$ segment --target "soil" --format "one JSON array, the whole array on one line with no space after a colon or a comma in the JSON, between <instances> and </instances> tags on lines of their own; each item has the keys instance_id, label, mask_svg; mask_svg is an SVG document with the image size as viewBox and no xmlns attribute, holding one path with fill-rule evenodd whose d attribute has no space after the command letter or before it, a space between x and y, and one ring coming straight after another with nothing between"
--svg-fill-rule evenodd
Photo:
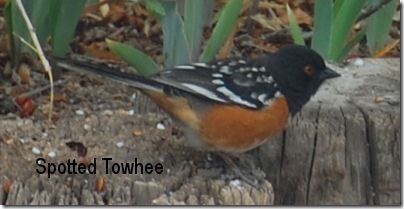
<instances>
[{"instance_id":1,"label":"soil","mask_svg":"<svg viewBox=\"0 0 404 209\"><path fill-rule=\"evenodd\" d=\"M5 191L7 182L20 182L24 185L29 185L30 191L45 191L51 195L55 193L55 185L66 184L73 188L86 188L94 192L100 190L97 178L102 177L105 184L101 190L106 190L113 188L119 188L131 182L155 182L160 186L159 191L144 199L139 203L150 204L150 198L155 198L162 194L168 194L197 179L202 182L220 180L221 184L231 184L240 179L226 163L216 154L197 150L187 147L181 132L172 122L169 116L160 110L144 96L132 88L93 76L83 76L69 72L63 72L63 84L56 89L56 95L65 95L66 100L55 103L53 113L53 122L47 119L49 107L48 96L46 91L37 96L33 99L35 108L33 115L23 118L19 117L17 113L11 113L0 116L0 158L2 166L0 166L0 179ZM87 173L81 174L51 174L49 179L47 173L39 174L44 168L37 165L37 160L41 158L45 159L46 163L66 164L68 160L88 165L96 158L96 174ZM111 165L113 163L142 163L144 167L148 164L155 167L159 162L163 168L161 175L155 172L140 174L140 167L137 174L122 174L122 169L116 174L112 174ZM244 154L239 158L243 160L242 165L254 166L250 154ZM110 199L109 195L103 195L104 204L118 203ZM109 163L109 169L105 169L105 162L101 158L113 158ZM7 198L7 193L0 200L5 202ZM252 173L261 171L253 167ZM128 204L134 204L133 200L128 200ZM252 188L249 184L243 182L247 187ZM114 165L115 171L119 165ZM79 199L80 205L84 201Z\"/></svg>"}]
</instances>

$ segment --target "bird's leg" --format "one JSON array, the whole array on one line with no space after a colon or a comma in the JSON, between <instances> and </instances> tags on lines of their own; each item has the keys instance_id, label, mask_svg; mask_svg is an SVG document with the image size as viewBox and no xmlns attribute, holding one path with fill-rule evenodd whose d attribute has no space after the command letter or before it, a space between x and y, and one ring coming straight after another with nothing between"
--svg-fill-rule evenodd
<instances>
[{"instance_id":1,"label":"bird's leg","mask_svg":"<svg viewBox=\"0 0 404 209\"><path fill-rule=\"evenodd\" d=\"M247 173L242 171L228 154L221 152L217 152L217 155L221 157L224 161L232 170L235 174L235 175L249 184L255 187L256 188L260 188L259 183L260 180L263 179L263 176L258 177L255 175L250 174L252 173ZM252 167L247 169L253 169L253 166L250 166Z\"/></svg>"}]
</instances>

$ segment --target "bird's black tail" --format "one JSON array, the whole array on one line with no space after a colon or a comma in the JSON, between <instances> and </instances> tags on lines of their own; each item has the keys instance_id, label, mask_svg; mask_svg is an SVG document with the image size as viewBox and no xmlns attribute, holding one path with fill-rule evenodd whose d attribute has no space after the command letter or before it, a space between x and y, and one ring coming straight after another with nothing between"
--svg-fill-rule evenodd
<instances>
[{"instance_id":1,"label":"bird's black tail","mask_svg":"<svg viewBox=\"0 0 404 209\"><path fill-rule=\"evenodd\" d=\"M162 92L165 85L157 81L143 77L142 76L130 73L122 72L118 69L110 68L104 65L100 65L79 61L74 60L66 58L56 57L52 57L52 65L59 67L63 69L71 70L82 73L84 72L88 72L102 76L140 89L145 89Z\"/></svg>"}]
</instances>

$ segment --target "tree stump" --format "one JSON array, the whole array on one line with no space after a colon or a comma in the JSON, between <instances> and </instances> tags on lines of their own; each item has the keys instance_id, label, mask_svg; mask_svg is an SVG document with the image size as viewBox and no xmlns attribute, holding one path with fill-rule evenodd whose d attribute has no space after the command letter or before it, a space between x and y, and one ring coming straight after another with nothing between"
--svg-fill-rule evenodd
<instances>
[{"instance_id":1,"label":"tree stump","mask_svg":"<svg viewBox=\"0 0 404 209\"><path fill-rule=\"evenodd\" d=\"M281 137L260 147L257 155L264 170L269 176L269 181L274 185L275 195L275 204L320 205L400 205L401 160L400 149L401 145L400 124L400 59L364 59L364 66L355 66L352 60L347 66L336 69L342 76L329 82L312 100L292 122Z\"/></svg>"}]
</instances>

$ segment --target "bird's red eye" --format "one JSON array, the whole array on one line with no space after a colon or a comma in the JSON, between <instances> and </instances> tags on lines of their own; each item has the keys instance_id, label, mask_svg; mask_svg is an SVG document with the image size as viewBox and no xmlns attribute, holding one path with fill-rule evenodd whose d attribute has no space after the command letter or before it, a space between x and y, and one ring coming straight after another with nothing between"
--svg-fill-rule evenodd
<instances>
[{"instance_id":1,"label":"bird's red eye","mask_svg":"<svg viewBox=\"0 0 404 209\"><path fill-rule=\"evenodd\" d=\"M303 71L304 71L305 74L309 76L310 76L314 73L314 69L310 66L305 66Z\"/></svg>"}]
</instances>

